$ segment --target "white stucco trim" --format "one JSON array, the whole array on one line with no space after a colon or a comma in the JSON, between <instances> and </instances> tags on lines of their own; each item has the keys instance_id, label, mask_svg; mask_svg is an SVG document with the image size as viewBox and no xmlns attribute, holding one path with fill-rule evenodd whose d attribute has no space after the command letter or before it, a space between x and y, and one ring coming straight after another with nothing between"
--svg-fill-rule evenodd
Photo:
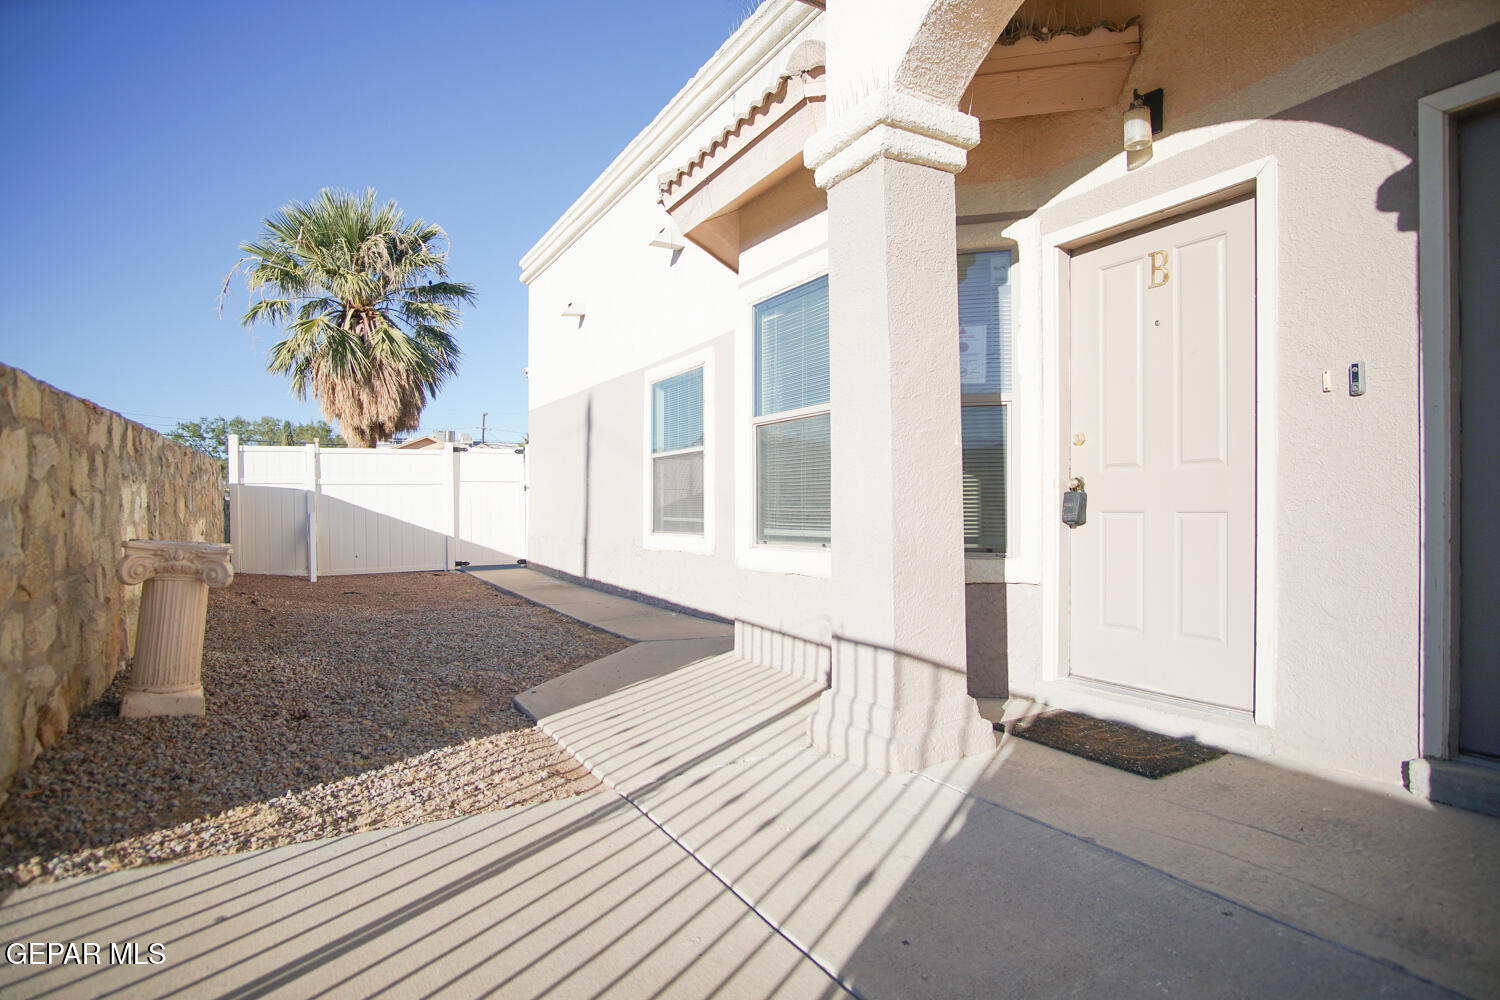
<instances>
[{"instance_id":1,"label":"white stucco trim","mask_svg":"<svg viewBox=\"0 0 1500 1000\"><path fill-rule=\"evenodd\" d=\"M815 184L826 190L878 159L884 158L926 166L952 173L960 172L968 162L966 149L941 140L880 124L862 135L817 168L814 173Z\"/></svg>"},{"instance_id":2,"label":"white stucco trim","mask_svg":"<svg viewBox=\"0 0 1500 1000\"><path fill-rule=\"evenodd\" d=\"M1035 261L1021 251L1020 244L1009 232L1010 223L991 222L967 224L961 222L956 228L958 253L1008 249L1012 253L1011 340L1013 389L1007 402L1009 431L1007 481L1007 554L965 553L965 583L1041 583L1040 550L1034 525L1040 523L1037 505L1037 484L1042 474L1038 454L1039 432L1034 425L1035 416L1042 411L1040 367L1029 351L1032 341L1023 334L1033 319L1026 311L1028 296L1019 289L1031 280Z\"/></svg>"},{"instance_id":3,"label":"white stucco trim","mask_svg":"<svg viewBox=\"0 0 1500 1000\"><path fill-rule=\"evenodd\" d=\"M903 131L933 138L968 150L977 145L980 137L978 120L970 115L897 90L882 88L869 94L851 109L842 113L823 130L808 139L805 148L805 166L815 170L877 126L886 125Z\"/></svg>"},{"instance_id":4,"label":"white stucco trim","mask_svg":"<svg viewBox=\"0 0 1500 1000\"><path fill-rule=\"evenodd\" d=\"M1418 123L1420 378L1422 549L1419 746L1425 758L1447 758L1453 756L1453 700L1456 612L1452 582L1454 567L1453 427L1454 407L1450 379L1453 370L1454 264L1452 121L1456 113L1500 97L1500 75L1498 71L1418 100Z\"/></svg>"},{"instance_id":5,"label":"white stucco trim","mask_svg":"<svg viewBox=\"0 0 1500 1000\"><path fill-rule=\"evenodd\" d=\"M642 547L649 550L675 551L711 555L715 549L716 517L715 474L718 446L715 440L714 353L712 346L706 346L646 370L643 382L643 502ZM654 531L653 459L652 423L653 417L652 388L655 382L699 368L703 369L702 401L704 473L704 518L702 535Z\"/></svg>"},{"instance_id":6,"label":"white stucco trim","mask_svg":"<svg viewBox=\"0 0 1500 1000\"><path fill-rule=\"evenodd\" d=\"M1043 390L1057 405L1046 408L1044 422L1053 447L1046 448L1042 478L1054 503L1061 493L1066 447L1061 432L1070 401L1067 384L1069 273L1070 249L1251 191L1255 198L1256 324L1256 486L1254 711L1247 723L1270 731L1275 724L1278 627L1277 498L1277 408L1279 192L1277 158L1265 157L1143 199L1078 224L1042 234L1043 301L1053 306L1043 323ZM1043 660L1038 692L1056 693L1081 682L1066 676L1068 626L1063 601L1069 582L1060 556L1065 527L1054 520L1054 530L1043 532L1042 576L1058 585L1043 589ZM1163 698L1157 710L1170 712L1177 701ZM1114 697L1114 689L1106 687L1100 698Z\"/></svg>"},{"instance_id":7,"label":"white stucco trim","mask_svg":"<svg viewBox=\"0 0 1500 1000\"><path fill-rule=\"evenodd\" d=\"M1076 678L1043 680L1038 687L1038 700L1045 705L1121 722L1176 737L1189 738L1247 756L1268 757L1273 750L1271 729L1255 721L1249 714Z\"/></svg>"},{"instance_id":8,"label":"white stucco trim","mask_svg":"<svg viewBox=\"0 0 1500 1000\"><path fill-rule=\"evenodd\" d=\"M732 93L756 73L765 68L787 42L821 13L798 0L771 0L750 16L709 60L520 260L522 282L529 284L638 182L654 174L665 157Z\"/></svg>"},{"instance_id":9,"label":"white stucco trim","mask_svg":"<svg viewBox=\"0 0 1500 1000\"><path fill-rule=\"evenodd\" d=\"M826 190L881 157L919 164L957 174L967 163L967 151L978 145L980 134L978 118L892 89L881 89L872 93L808 139L804 147L804 165L814 170L815 183Z\"/></svg>"},{"instance_id":10,"label":"white stucco trim","mask_svg":"<svg viewBox=\"0 0 1500 1000\"><path fill-rule=\"evenodd\" d=\"M734 338L734 434L735 549L737 565L746 570L826 578L831 576L831 539L829 547L756 542L756 455L753 419L753 372L754 307L758 303L828 274L828 255L826 241L810 252L801 254L740 283L742 307Z\"/></svg>"},{"instance_id":11,"label":"white stucco trim","mask_svg":"<svg viewBox=\"0 0 1500 1000\"><path fill-rule=\"evenodd\" d=\"M1062 601L1070 586L1069 571L1060 558L1063 529L1055 515L1062 491L1063 471L1069 467L1061 430L1070 404L1067 384L1061 373L1062 359L1069 356L1070 302L1069 255L1062 247L1046 245L1040 234L1038 222L1033 219L1017 228L1039 248L1037 256L1042 262L1040 282L1042 397L1040 403L1042 456L1037 486L1041 496L1038 535L1041 540L1041 576L1048 585L1041 586L1041 655L1037 683L1038 693L1045 684L1058 678L1066 653L1061 629L1067 626L1062 617Z\"/></svg>"}]
</instances>

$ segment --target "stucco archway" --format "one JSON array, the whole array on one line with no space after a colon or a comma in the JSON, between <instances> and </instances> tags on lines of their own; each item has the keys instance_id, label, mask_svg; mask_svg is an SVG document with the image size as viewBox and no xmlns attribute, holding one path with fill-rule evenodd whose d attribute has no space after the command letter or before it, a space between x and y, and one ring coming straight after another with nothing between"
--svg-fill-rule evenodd
<instances>
[{"instance_id":1,"label":"stucco archway","mask_svg":"<svg viewBox=\"0 0 1500 1000\"><path fill-rule=\"evenodd\" d=\"M1021 4L1019 0L994 0L977 4L963 0L926 0L918 5L927 8L892 81L895 88L946 107L954 107L974 76L978 67Z\"/></svg>"}]
</instances>

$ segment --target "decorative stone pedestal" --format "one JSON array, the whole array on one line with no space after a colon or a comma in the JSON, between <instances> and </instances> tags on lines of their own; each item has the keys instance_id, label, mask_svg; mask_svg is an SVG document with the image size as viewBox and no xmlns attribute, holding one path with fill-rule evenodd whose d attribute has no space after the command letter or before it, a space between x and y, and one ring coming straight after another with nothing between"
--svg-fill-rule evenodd
<instances>
[{"instance_id":1,"label":"decorative stone pedestal","mask_svg":"<svg viewBox=\"0 0 1500 1000\"><path fill-rule=\"evenodd\" d=\"M143 584L133 667L120 712L121 717L142 717L162 715L203 715L206 709L200 675L209 586L226 586L233 578L231 545L194 542L131 540L124 543L125 554L117 568L118 578L127 585Z\"/></svg>"}]
</instances>

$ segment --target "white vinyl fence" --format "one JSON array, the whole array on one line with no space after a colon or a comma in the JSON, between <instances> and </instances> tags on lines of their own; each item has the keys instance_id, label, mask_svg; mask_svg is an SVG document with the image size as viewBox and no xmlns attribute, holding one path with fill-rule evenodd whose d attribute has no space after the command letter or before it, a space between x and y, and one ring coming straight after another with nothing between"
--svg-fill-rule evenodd
<instances>
[{"instance_id":1,"label":"white vinyl fence","mask_svg":"<svg viewBox=\"0 0 1500 1000\"><path fill-rule=\"evenodd\" d=\"M506 449L456 450L451 443L441 448L402 450L341 448L242 446L234 435L227 440L231 538L237 572L309 576L450 569L459 561L477 565L507 563L525 555L526 525L525 456Z\"/></svg>"}]
</instances>

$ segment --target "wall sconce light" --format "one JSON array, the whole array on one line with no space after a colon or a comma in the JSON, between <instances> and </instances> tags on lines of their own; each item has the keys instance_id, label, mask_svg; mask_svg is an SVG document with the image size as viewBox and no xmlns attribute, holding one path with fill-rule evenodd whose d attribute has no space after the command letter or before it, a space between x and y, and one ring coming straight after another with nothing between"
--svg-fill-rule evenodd
<instances>
[{"instance_id":1,"label":"wall sconce light","mask_svg":"<svg viewBox=\"0 0 1500 1000\"><path fill-rule=\"evenodd\" d=\"M1150 149L1153 135L1162 132L1164 94L1163 89L1159 88L1143 95L1137 89L1123 119L1123 147L1127 152L1135 153Z\"/></svg>"},{"instance_id":2,"label":"wall sconce light","mask_svg":"<svg viewBox=\"0 0 1500 1000\"><path fill-rule=\"evenodd\" d=\"M581 321L585 314L584 302L580 300L568 302L561 314L564 317L576 317Z\"/></svg>"}]
</instances>

